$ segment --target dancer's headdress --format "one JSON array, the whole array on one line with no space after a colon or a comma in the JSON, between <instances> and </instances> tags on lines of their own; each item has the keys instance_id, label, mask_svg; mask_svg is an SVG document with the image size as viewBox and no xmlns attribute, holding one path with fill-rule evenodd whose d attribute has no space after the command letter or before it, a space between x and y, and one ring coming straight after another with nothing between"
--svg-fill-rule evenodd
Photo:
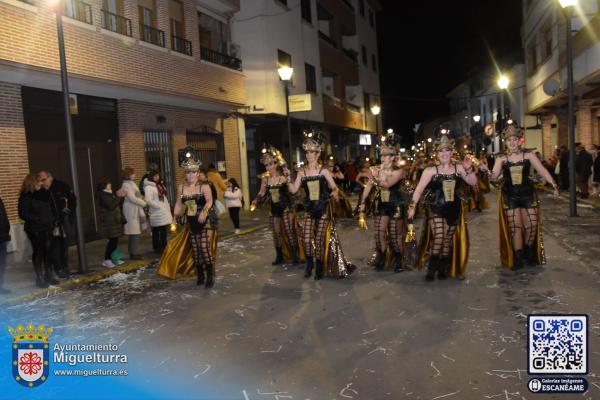
<instances>
[{"instance_id":1,"label":"dancer's headdress","mask_svg":"<svg viewBox=\"0 0 600 400\"><path fill-rule=\"evenodd\" d=\"M265 143L261 150L261 164L267 165L273 163L277 163L281 166L286 165L286 161L280 151L272 145Z\"/></svg>"},{"instance_id":2,"label":"dancer's headdress","mask_svg":"<svg viewBox=\"0 0 600 400\"><path fill-rule=\"evenodd\" d=\"M322 150L322 146L324 139L322 133L318 131L312 130L302 132L304 136L304 141L302 146L305 151L316 151L320 152Z\"/></svg>"},{"instance_id":3,"label":"dancer's headdress","mask_svg":"<svg viewBox=\"0 0 600 400\"><path fill-rule=\"evenodd\" d=\"M195 172L199 171L202 164L201 161L197 160L196 159L192 157L188 157L185 161L182 162L181 166L186 172L191 171Z\"/></svg>"},{"instance_id":4,"label":"dancer's headdress","mask_svg":"<svg viewBox=\"0 0 600 400\"><path fill-rule=\"evenodd\" d=\"M521 138L523 135L523 130L513 123L514 124L510 124L503 130L502 134L504 139L506 139L512 136L516 136L517 138Z\"/></svg>"},{"instance_id":5,"label":"dancer's headdress","mask_svg":"<svg viewBox=\"0 0 600 400\"><path fill-rule=\"evenodd\" d=\"M434 147L435 151L450 150L454 150L455 146L455 140L450 138L448 134L442 134L435 140L434 145Z\"/></svg>"},{"instance_id":6,"label":"dancer's headdress","mask_svg":"<svg viewBox=\"0 0 600 400\"><path fill-rule=\"evenodd\" d=\"M383 157L383 155L390 155L394 156L398 155L398 150L396 146L399 142L399 138L392 132L380 137L380 143L381 149L380 153Z\"/></svg>"}]
</instances>

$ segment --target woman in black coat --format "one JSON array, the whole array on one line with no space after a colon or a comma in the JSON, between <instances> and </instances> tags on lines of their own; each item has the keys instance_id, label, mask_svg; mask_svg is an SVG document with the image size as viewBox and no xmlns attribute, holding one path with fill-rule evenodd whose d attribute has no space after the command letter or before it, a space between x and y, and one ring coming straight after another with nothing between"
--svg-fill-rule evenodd
<instances>
[{"instance_id":1,"label":"woman in black coat","mask_svg":"<svg viewBox=\"0 0 600 400\"><path fill-rule=\"evenodd\" d=\"M51 284L59 283L52 269L51 254L51 243L54 225L54 219L50 203L49 191L42 189L35 174L28 174L25 178L22 185L18 205L19 216L24 222L24 229L31 243L33 251L32 258L36 275L36 285L41 288L46 288Z\"/></svg>"},{"instance_id":2,"label":"woman in black coat","mask_svg":"<svg viewBox=\"0 0 600 400\"><path fill-rule=\"evenodd\" d=\"M112 253L117 249L119 238L123 233L123 224L126 223L121 210L121 206L125 195L125 191L120 189L113 193L111 183L107 178L101 179L97 187L97 195L99 206L99 210L100 232L102 236L108 240L105 250L104 260L101 264L105 267L110 268L116 267L111 258Z\"/></svg>"}]
</instances>

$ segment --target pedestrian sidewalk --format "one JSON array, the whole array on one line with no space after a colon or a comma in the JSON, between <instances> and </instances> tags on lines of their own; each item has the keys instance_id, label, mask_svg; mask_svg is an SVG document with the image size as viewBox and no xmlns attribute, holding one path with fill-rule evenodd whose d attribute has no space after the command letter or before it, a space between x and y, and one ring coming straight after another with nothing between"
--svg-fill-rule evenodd
<instances>
[{"instance_id":1,"label":"pedestrian sidewalk","mask_svg":"<svg viewBox=\"0 0 600 400\"><path fill-rule=\"evenodd\" d=\"M77 247L72 245L69 249L69 269L74 275L47 289L40 289L35 286L35 277L30 248L23 252L16 252L8 254L4 282L4 287L13 292L9 294L0 296L0 302L20 303L28 300L45 296L92 283L119 272L129 272L143 267L159 260L159 255L153 252L151 236L148 232L141 236L140 247L144 260L135 261L126 259L124 264L114 268L105 268L102 264L106 244L106 240L100 240L86 243L85 248L87 258L88 270L86 274L78 274L78 260ZM240 234L247 234L268 225L269 212L264 209L258 209L253 212L240 210ZM227 238L235 235L232 222L227 212L219 218L219 239ZM121 236L119 243L119 248L127 257L127 236Z\"/></svg>"}]
</instances>

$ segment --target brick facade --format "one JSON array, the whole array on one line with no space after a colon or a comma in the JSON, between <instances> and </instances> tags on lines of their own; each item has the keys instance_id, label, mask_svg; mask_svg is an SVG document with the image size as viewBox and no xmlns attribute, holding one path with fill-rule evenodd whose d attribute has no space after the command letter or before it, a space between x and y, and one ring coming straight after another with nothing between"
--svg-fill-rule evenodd
<instances>
[{"instance_id":1,"label":"brick facade","mask_svg":"<svg viewBox=\"0 0 600 400\"><path fill-rule=\"evenodd\" d=\"M0 161L0 196L3 200L11 223L18 223L18 217L17 206L20 188L23 179L29 171L28 157L23 114L22 110L21 89L19 85L8 84L0 82L0 144Z\"/></svg>"},{"instance_id":2,"label":"brick facade","mask_svg":"<svg viewBox=\"0 0 600 400\"><path fill-rule=\"evenodd\" d=\"M554 144L552 138L552 124L553 114L541 114L542 132L542 140L543 158L547 159L554 154Z\"/></svg>"},{"instance_id":3,"label":"brick facade","mask_svg":"<svg viewBox=\"0 0 600 400\"><path fill-rule=\"evenodd\" d=\"M165 130L171 132L172 158L174 163L175 179L176 184L182 183L184 178L183 170L177 166L177 150L186 146L186 130L203 126L207 126L223 132L227 177L232 177L241 183L240 149L239 144L236 118L225 118L220 114L206 112L195 110L129 101L118 102L120 147L123 167L133 167L139 177L145 171L144 138L142 133L146 130ZM157 123L156 118L157 114L165 117L165 123Z\"/></svg>"},{"instance_id":4,"label":"brick facade","mask_svg":"<svg viewBox=\"0 0 600 400\"><path fill-rule=\"evenodd\" d=\"M133 38L106 32L100 28L100 2L92 1L93 26L63 16L63 24L68 68L71 75L109 83L116 83L134 88L148 89L177 95L210 100L241 106L245 100L244 76L238 72L200 61L195 1L184 0L185 22L187 39L192 41L193 57L183 56L169 49L171 44L166 0L158 0L157 5L157 16L158 28L165 31L166 48L140 44L139 35L137 9L135 2L126 2L124 16L132 20ZM0 37L4 38L0 51L0 61L36 68L59 70L58 50L55 14L40 1L36 12L25 10L0 1L0 14L3 22L0 26Z\"/></svg>"},{"instance_id":5,"label":"brick facade","mask_svg":"<svg viewBox=\"0 0 600 400\"><path fill-rule=\"evenodd\" d=\"M595 100L582 100L577 102L576 109L576 119L577 123L576 130L576 142L581 142L588 150L592 149L593 140L592 117L593 112L592 107Z\"/></svg>"}]
</instances>

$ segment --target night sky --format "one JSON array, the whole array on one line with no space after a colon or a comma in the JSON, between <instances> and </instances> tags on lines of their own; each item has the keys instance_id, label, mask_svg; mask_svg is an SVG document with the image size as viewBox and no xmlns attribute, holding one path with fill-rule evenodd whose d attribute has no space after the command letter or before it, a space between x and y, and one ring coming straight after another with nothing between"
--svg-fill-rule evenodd
<instances>
[{"instance_id":1,"label":"night sky","mask_svg":"<svg viewBox=\"0 0 600 400\"><path fill-rule=\"evenodd\" d=\"M381 0L384 9L377 16L378 29L380 72L384 128L392 127L403 136L403 144L412 143L412 130L414 124L434 115L447 111L446 94L469 76L475 68L493 66L492 55L501 66L523 61L520 33L522 14L522 0L457 0L415 1Z\"/></svg>"}]
</instances>

